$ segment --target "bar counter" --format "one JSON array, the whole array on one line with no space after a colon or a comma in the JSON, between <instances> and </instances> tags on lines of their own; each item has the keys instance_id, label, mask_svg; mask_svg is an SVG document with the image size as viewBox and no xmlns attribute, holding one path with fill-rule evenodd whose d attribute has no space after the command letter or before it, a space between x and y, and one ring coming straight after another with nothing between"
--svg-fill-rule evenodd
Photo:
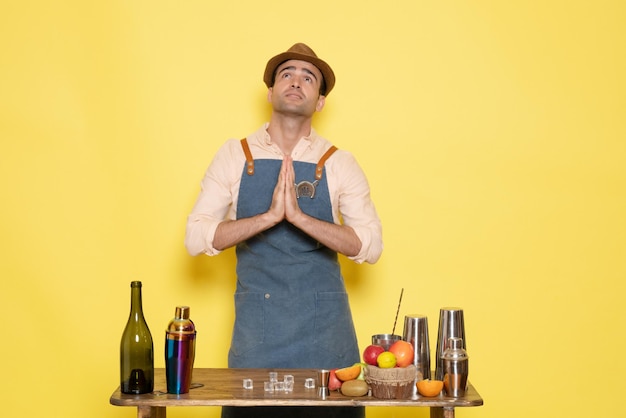
<instances>
[{"instance_id":1,"label":"bar counter","mask_svg":"<svg viewBox=\"0 0 626 418\"><path fill-rule=\"evenodd\" d=\"M454 418L456 407L473 407L483 405L483 400L472 385L468 383L468 389L464 397L454 398L441 394L436 397L424 397L417 395L407 399L380 399L369 396L357 397L347 397L336 391L331 391L329 396L322 398L318 396L318 390L305 388L305 378L316 378L316 369L240 369L218 368L194 368L192 389L187 394L175 395L167 393L164 368L155 369L154 393L135 395L121 394L119 386L110 397L110 404L118 406L137 407L137 418L165 418L167 407L214 406L311 406L319 407L334 406L393 407L430 407L431 417ZM276 392L272 393L264 391L264 382L269 380L269 371L277 372L279 382L286 375L294 375L294 388L292 392ZM253 380L253 389L244 389L242 381L247 378Z\"/></svg>"}]
</instances>

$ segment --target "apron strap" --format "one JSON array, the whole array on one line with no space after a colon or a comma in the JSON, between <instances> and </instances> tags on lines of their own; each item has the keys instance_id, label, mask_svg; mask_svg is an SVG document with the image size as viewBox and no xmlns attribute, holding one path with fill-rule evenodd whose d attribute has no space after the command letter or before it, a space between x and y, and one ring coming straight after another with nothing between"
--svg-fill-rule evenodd
<instances>
[{"instance_id":1,"label":"apron strap","mask_svg":"<svg viewBox=\"0 0 626 418\"><path fill-rule=\"evenodd\" d=\"M333 145L326 152L321 158L317 164L316 168L316 172L315 176L316 180L320 180L322 178L323 170L324 165L326 161L337 149L337 147Z\"/></svg>"},{"instance_id":2,"label":"apron strap","mask_svg":"<svg viewBox=\"0 0 626 418\"><path fill-rule=\"evenodd\" d=\"M241 141L242 147L246 158L247 164L247 174L250 176L254 175L254 162L249 146L247 142L247 138L243 138Z\"/></svg>"},{"instance_id":3,"label":"apron strap","mask_svg":"<svg viewBox=\"0 0 626 418\"><path fill-rule=\"evenodd\" d=\"M246 137L240 140L246 158L247 170L247 174L251 176L254 175L254 160L251 153ZM316 180L320 180L322 178L323 170L324 165L328 158L337 150L337 146L332 145L320 159L317 164L316 168L316 172L315 176Z\"/></svg>"}]
</instances>

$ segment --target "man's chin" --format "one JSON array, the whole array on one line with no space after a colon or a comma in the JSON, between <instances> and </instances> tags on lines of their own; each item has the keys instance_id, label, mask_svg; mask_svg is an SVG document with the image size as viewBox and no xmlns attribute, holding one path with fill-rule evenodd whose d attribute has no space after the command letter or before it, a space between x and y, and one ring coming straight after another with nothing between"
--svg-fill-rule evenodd
<instances>
[{"instance_id":1,"label":"man's chin","mask_svg":"<svg viewBox=\"0 0 626 418\"><path fill-rule=\"evenodd\" d=\"M274 109L275 112L282 114L286 116L301 117L311 117L314 112L307 109L301 106L291 105L284 105Z\"/></svg>"}]
</instances>

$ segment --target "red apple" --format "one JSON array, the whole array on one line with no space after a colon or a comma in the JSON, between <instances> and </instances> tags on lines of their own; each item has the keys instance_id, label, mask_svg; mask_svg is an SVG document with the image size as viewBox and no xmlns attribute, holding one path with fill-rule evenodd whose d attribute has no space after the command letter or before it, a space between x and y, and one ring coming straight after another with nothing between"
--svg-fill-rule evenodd
<instances>
[{"instance_id":1,"label":"red apple","mask_svg":"<svg viewBox=\"0 0 626 418\"><path fill-rule=\"evenodd\" d=\"M396 367L406 367L413 363L414 355L414 350L412 344L406 341L401 340L394 342L390 347L388 351L392 352L396 357Z\"/></svg>"},{"instance_id":2,"label":"red apple","mask_svg":"<svg viewBox=\"0 0 626 418\"><path fill-rule=\"evenodd\" d=\"M384 347L377 345L370 345L363 351L363 360L366 364L376 366L377 362L378 355L385 351Z\"/></svg>"},{"instance_id":3,"label":"red apple","mask_svg":"<svg viewBox=\"0 0 626 418\"><path fill-rule=\"evenodd\" d=\"M331 369L330 371L329 378L328 389L332 391L337 390L341 387L342 383L336 376L335 371L338 369Z\"/></svg>"}]
</instances>

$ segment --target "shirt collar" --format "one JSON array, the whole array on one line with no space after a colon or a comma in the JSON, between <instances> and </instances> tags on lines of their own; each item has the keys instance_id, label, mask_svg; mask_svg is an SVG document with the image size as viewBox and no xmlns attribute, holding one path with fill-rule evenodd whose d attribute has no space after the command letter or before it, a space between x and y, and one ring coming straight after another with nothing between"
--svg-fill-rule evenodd
<instances>
[{"instance_id":1,"label":"shirt collar","mask_svg":"<svg viewBox=\"0 0 626 418\"><path fill-rule=\"evenodd\" d=\"M261 137L264 144L269 146L273 143L270 135L267 130L269 126L269 122L266 122L261 129ZM311 148L313 144L319 137L316 131L311 126L311 131L308 136L304 136L300 139L308 142L308 147Z\"/></svg>"}]
</instances>

